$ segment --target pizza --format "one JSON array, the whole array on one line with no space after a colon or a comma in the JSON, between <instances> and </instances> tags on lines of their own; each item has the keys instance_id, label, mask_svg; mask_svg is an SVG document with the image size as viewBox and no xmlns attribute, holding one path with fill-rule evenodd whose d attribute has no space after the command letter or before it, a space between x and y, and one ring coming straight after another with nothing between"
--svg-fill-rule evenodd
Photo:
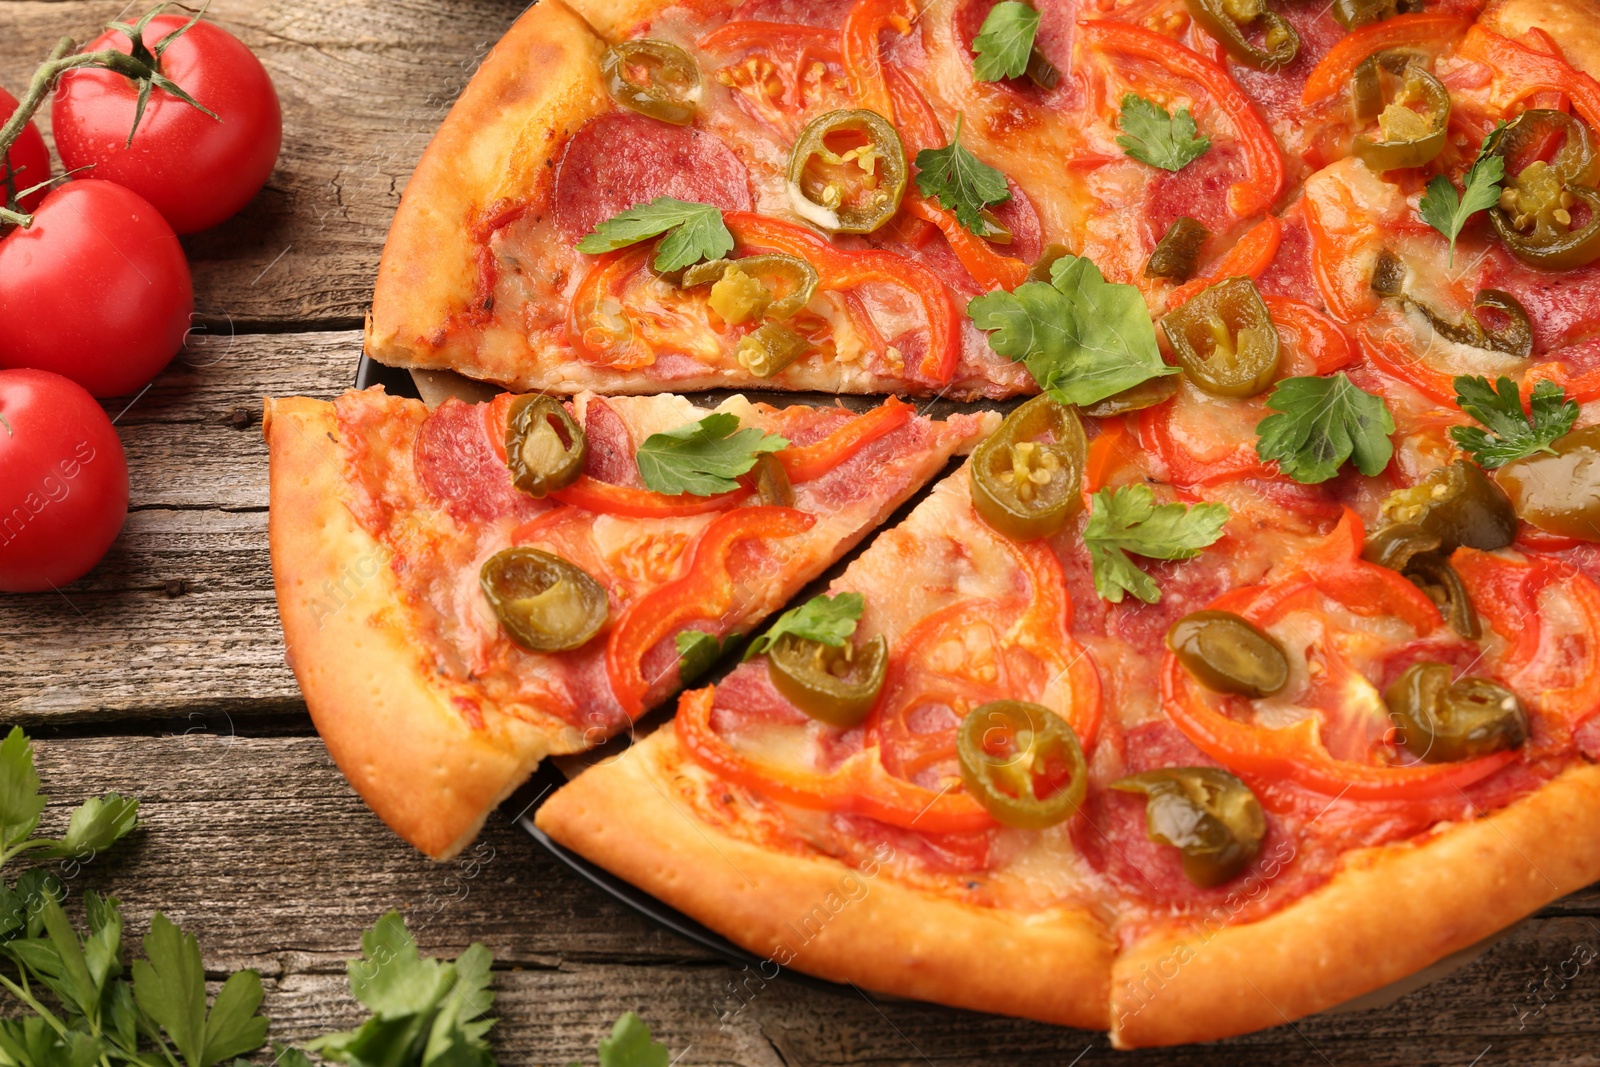
<instances>
[{"instance_id":1,"label":"pizza","mask_svg":"<svg viewBox=\"0 0 1600 1067\"><path fill-rule=\"evenodd\" d=\"M748 631L848 550L995 420L981 413L934 421L893 398L858 415L838 406L773 408L733 397L710 411L672 394L633 398L512 396L474 405L451 397L435 408L373 388L326 402L301 397L268 401L264 424L271 465L270 539L277 595L290 661L316 726L338 765L369 806L405 839L434 858L448 858L473 840L487 815L548 756L587 750L621 731L712 660L732 634ZM656 491L664 471L697 482L679 493Z\"/></svg>"},{"instance_id":2,"label":"pizza","mask_svg":"<svg viewBox=\"0 0 1600 1067\"><path fill-rule=\"evenodd\" d=\"M273 554L290 653L313 714L339 764L376 811L431 856L457 849L537 760L630 731L628 750L579 774L538 810L545 833L771 962L887 993L1109 1032L1120 1048L1208 1040L1289 1022L1422 971L1600 876L1600 163L1600 7L1592 0L1342 0L1323 7L1245 0L539 0L490 53L422 157L386 242L365 339L371 358L420 372L448 371L510 390L490 404L425 406L372 392L272 404ZM867 544L821 595L798 592L858 540ZM773 409L742 398L751 389L803 391L803 404ZM938 398L962 413L930 421L901 398ZM891 522L953 454L971 457ZM860 415L835 406L845 392L888 397Z\"/></svg>"}]
</instances>

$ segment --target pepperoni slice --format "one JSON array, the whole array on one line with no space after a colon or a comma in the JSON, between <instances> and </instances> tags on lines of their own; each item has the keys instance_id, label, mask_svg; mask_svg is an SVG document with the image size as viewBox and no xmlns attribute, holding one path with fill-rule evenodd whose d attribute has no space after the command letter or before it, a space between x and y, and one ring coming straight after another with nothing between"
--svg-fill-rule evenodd
<instances>
[{"instance_id":1,"label":"pepperoni slice","mask_svg":"<svg viewBox=\"0 0 1600 1067\"><path fill-rule=\"evenodd\" d=\"M629 430L615 410L603 400L597 397L590 399L586 407L584 431L588 444L584 473L595 480L617 485L639 488L643 486L635 457L635 450Z\"/></svg>"},{"instance_id":2,"label":"pepperoni slice","mask_svg":"<svg viewBox=\"0 0 1600 1067\"><path fill-rule=\"evenodd\" d=\"M575 242L593 229L596 224L636 204L662 196L710 204L726 210L749 211L752 205L747 168L730 148L716 136L696 129L667 124L634 113L616 112L592 118L573 135L561 156L553 194L556 223L563 236Z\"/></svg>"},{"instance_id":3,"label":"pepperoni slice","mask_svg":"<svg viewBox=\"0 0 1600 1067\"><path fill-rule=\"evenodd\" d=\"M418 430L413 455L417 477L427 491L444 505L453 517L462 521L483 521L508 514L523 522L548 506L514 489L508 469L491 448L484 424L484 405L468 404L451 396L429 415Z\"/></svg>"}]
</instances>

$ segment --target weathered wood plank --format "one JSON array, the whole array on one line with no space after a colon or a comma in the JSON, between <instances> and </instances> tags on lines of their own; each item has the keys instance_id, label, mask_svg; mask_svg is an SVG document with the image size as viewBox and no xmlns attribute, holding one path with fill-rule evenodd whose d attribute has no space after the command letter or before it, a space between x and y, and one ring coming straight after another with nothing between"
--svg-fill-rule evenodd
<instances>
[{"instance_id":1,"label":"weathered wood plank","mask_svg":"<svg viewBox=\"0 0 1600 1067\"><path fill-rule=\"evenodd\" d=\"M501 963L498 1040L503 1062L560 1063L592 1056L593 1044L609 1020L630 1007L643 1012L686 1063L780 1064L1069 1062L1087 1047L1106 1057L1104 1041L1094 1035L907 1002L872 1003L737 971L653 926L582 884L544 854L501 813L493 819L478 853L454 864L432 865L389 834L349 791L316 739L230 737L225 719L196 720L189 737L76 739L39 742L39 771L55 802L45 819L54 826L81 796L113 788L142 797L146 827L135 839L89 865L70 886L117 892L136 933L157 907L200 937L210 968L258 967L267 978L276 1038L293 1040L353 1022L356 1009L342 988L340 961L356 953L360 930L390 906L405 910L427 952L453 955L475 939L488 945ZM1326 1015L1219 1045L1117 1058L1138 1065L1280 1064L1321 1062L1380 1064L1467 1063L1490 1046L1501 1063L1573 1063L1600 1038L1600 962L1574 962L1600 947L1600 903L1593 894L1568 899L1572 914L1544 914L1522 925L1473 965L1380 1011Z\"/></svg>"},{"instance_id":2,"label":"weathered wood plank","mask_svg":"<svg viewBox=\"0 0 1600 1067\"><path fill-rule=\"evenodd\" d=\"M254 3L247 0L218 0L207 13L253 49L271 74L283 105L285 133L282 156L265 190L238 216L214 229L185 239L195 278L197 314L224 329L357 327L368 306L379 253L401 191L423 148L482 57L525 6L521 0L368 0L336 4ZM0 3L0 84L17 93L56 40L65 33L85 41L102 25L125 12L123 0ZM48 108L40 123L48 130Z\"/></svg>"}]
</instances>

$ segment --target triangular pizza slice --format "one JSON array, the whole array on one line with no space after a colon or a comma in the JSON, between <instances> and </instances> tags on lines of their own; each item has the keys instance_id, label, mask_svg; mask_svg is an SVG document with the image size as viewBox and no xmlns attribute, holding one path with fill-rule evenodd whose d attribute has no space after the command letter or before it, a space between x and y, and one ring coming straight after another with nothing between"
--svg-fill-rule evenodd
<instances>
[{"instance_id":1,"label":"triangular pizza slice","mask_svg":"<svg viewBox=\"0 0 1600 1067\"><path fill-rule=\"evenodd\" d=\"M271 453L271 548L288 654L314 720L337 763L370 806L401 835L432 857L447 857L472 839L488 812L518 786L545 755L582 751L617 733L716 658L731 634L746 633L852 546L997 420L986 413L931 420L895 398L858 414L841 407L771 407L732 396L712 412L676 395L635 398L504 396L480 405L449 399L435 409L373 389L325 402L300 397L268 401L264 426Z\"/></svg>"}]
</instances>

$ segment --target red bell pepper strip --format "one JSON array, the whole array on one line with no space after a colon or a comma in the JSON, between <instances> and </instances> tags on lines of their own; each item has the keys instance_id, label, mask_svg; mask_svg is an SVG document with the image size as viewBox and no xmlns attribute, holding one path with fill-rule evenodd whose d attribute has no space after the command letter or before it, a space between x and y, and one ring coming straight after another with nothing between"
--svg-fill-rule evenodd
<instances>
[{"instance_id":1,"label":"red bell pepper strip","mask_svg":"<svg viewBox=\"0 0 1600 1067\"><path fill-rule=\"evenodd\" d=\"M953 374L960 354L960 310L936 274L898 254L875 249L841 249L810 229L794 223L745 212L731 212L724 215L725 223L738 242L804 258L818 270L820 288L831 291L848 290L869 282L885 282L901 286L913 293L923 306L928 325L928 346L917 375L934 384L946 384Z\"/></svg>"},{"instance_id":2,"label":"red bell pepper strip","mask_svg":"<svg viewBox=\"0 0 1600 1067\"><path fill-rule=\"evenodd\" d=\"M1198 84L1215 102L1234 127L1244 152L1249 178L1230 187L1228 197L1230 208L1243 219L1269 210L1285 186L1285 166L1277 142L1254 104L1224 67L1204 57L1167 36L1134 25L1104 20L1079 20L1083 43L1113 55L1131 55L1154 63L1175 76Z\"/></svg>"},{"instance_id":3,"label":"red bell pepper strip","mask_svg":"<svg viewBox=\"0 0 1600 1067\"><path fill-rule=\"evenodd\" d=\"M812 515L790 508L758 506L734 509L713 521L696 540L689 568L683 576L648 593L631 603L622 613L609 635L606 652L607 669L613 692L624 711L635 719L646 710L643 701L656 680L643 677L643 659L657 644L676 633L686 622L719 618L732 606L735 591L727 562L736 543L754 538L771 539L796 535L810 529L817 521Z\"/></svg>"},{"instance_id":4,"label":"red bell pepper strip","mask_svg":"<svg viewBox=\"0 0 1600 1067\"><path fill-rule=\"evenodd\" d=\"M1397 321L1368 319L1362 322L1357 331L1362 350L1376 368L1405 383L1432 399L1453 408L1455 395L1454 373L1436 368L1425 361L1425 356L1412 348L1403 338L1416 336L1410 327Z\"/></svg>"},{"instance_id":5,"label":"red bell pepper strip","mask_svg":"<svg viewBox=\"0 0 1600 1067\"><path fill-rule=\"evenodd\" d=\"M1263 294L1262 299L1275 326L1297 356L1297 362L1310 364L1315 375L1326 375L1349 364L1356 354L1348 336L1334 321L1312 306L1291 298Z\"/></svg>"},{"instance_id":6,"label":"red bell pepper strip","mask_svg":"<svg viewBox=\"0 0 1600 1067\"><path fill-rule=\"evenodd\" d=\"M1557 92L1567 95L1575 109L1593 130L1600 131L1600 82L1588 74L1576 69L1557 56L1539 52L1473 23L1458 51L1459 56L1483 63L1517 87L1518 100L1536 92Z\"/></svg>"},{"instance_id":7,"label":"red bell pepper strip","mask_svg":"<svg viewBox=\"0 0 1600 1067\"><path fill-rule=\"evenodd\" d=\"M1470 20L1456 15L1423 12L1405 14L1361 27L1347 34L1334 44L1308 75L1302 94L1302 104L1310 106L1346 91L1351 84L1357 67L1371 55L1391 48L1432 46L1441 50L1462 36L1472 24Z\"/></svg>"},{"instance_id":8,"label":"red bell pepper strip","mask_svg":"<svg viewBox=\"0 0 1600 1067\"><path fill-rule=\"evenodd\" d=\"M726 510L750 495L750 489L742 488L710 496L697 496L689 494L673 495L599 481L582 474L573 484L549 494L556 500L599 514L646 518L690 516Z\"/></svg>"},{"instance_id":9,"label":"red bell pepper strip","mask_svg":"<svg viewBox=\"0 0 1600 1067\"><path fill-rule=\"evenodd\" d=\"M1529 394L1540 380L1549 380L1560 386L1568 397L1582 404L1600 398L1600 370L1574 373L1563 363L1553 359L1535 365L1526 372L1521 383L1524 393Z\"/></svg>"},{"instance_id":10,"label":"red bell pepper strip","mask_svg":"<svg viewBox=\"0 0 1600 1067\"><path fill-rule=\"evenodd\" d=\"M849 421L822 439L806 446L792 446L775 453L791 483L801 483L821 477L874 441L896 430L910 421L914 413L913 406L896 397L890 397L884 404Z\"/></svg>"},{"instance_id":11,"label":"red bell pepper strip","mask_svg":"<svg viewBox=\"0 0 1600 1067\"><path fill-rule=\"evenodd\" d=\"M1176 308L1215 283L1231 277L1243 277L1258 278L1272 264L1281 243L1283 229L1281 221L1275 216L1268 215L1237 240L1234 245L1207 269L1205 274L1175 288L1168 298L1168 309Z\"/></svg>"},{"instance_id":12,"label":"red bell pepper strip","mask_svg":"<svg viewBox=\"0 0 1600 1067\"><path fill-rule=\"evenodd\" d=\"M1091 494L1106 486L1117 468L1138 450L1130 440L1126 417L1112 417L1100 420L1100 433L1090 442L1085 463L1085 493Z\"/></svg>"},{"instance_id":13,"label":"red bell pepper strip","mask_svg":"<svg viewBox=\"0 0 1600 1067\"><path fill-rule=\"evenodd\" d=\"M890 30L902 34L907 33L919 13L913 0L856 0L846 17L840 36L841 51L852 98L858 107L874 111L886 118L894 118L894 112L882 66L880 37L881 31Z\"/></svg>"},{"instance_id":14,"label":"red bell pepper strip","mask_svg":"<svg viewBox=\"0 0 1600 1067\"><path fill-rule=\"evenodd\" d=\"M1335 758L1322 742L1319 719L1311 716L1285 728L1267 728L1230 717L1215 706L1217 698L1206 694L1172 653L1166 654L1162 670L1162 698L1169 717L1199 748L1240 775L1290 780L1329 795L1375 800L1420 799L1449 794L1486 777L1520 757L1514 750L1456 763L1384 766ZM1438 612L1424 594L1397 573L1359 559L1362 535L1360 519L1349 510L1330 537L1297 560L1298 574L1271 586L1233 590L1211 604L1214 609L1233 611L1263 627L1315 594L1331 598L1359 615L1395 615L1425 635L1443 624Z\"/></svg>"}]
</instances>

